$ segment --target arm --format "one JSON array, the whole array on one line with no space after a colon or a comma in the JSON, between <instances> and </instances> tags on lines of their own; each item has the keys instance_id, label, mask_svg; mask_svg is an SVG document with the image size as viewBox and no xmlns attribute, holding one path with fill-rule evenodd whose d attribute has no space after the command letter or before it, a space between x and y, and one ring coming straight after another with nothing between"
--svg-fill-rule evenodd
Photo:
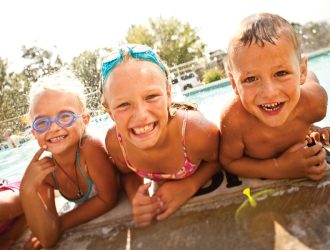
<instances>
[{"instance_id":1,"label":"arm","mask_svg":"<svg viewBox=\"0 0 330 250\"><path fill-rule=\"evenodd\" d=\"M322 178L326 167L325 160L325 151L322 149L320 144L308 148L305 143L298 143L286 150L283 154L278 157L263 159L257 159L249 157L244 154L244 145L242 136L240 133L241 129L235 125L234 121L228 123L226 119L222 119L221 128L222 138L220 148L220 161L225 169L230 172L240 176L252 178L264 178L275 179L292 178L307 177L314 180ZM319 164L322 166L315 166Z\"/></svg>"},{"instance_id":2,"label":"arm","mask_svg":"<svg viewBox=\"0 0 330 250\"><path fill-rule=\"evenodd\" d=\"M143 184L143 179L128 168L122 154L117 138L115 129L111 128L108 132L106 138L106 145L107 149L113 160L120 174L121 185L122 185L132 205L132 213L134 221L137 227L144 227L150 224L158 212L161 206L161 204L157 197L150 197L148 190L150 184Z\"/></svg>"},{"instance_id":3,"label":"arm","mask_svg":"<svg viewBox=\"0 0 330 250\"><path fill-rule=\"evenodd\" d=\"M21 183L20 190L20 196L22 205L28 225L33 233L40 241L44 247L49 247L54 245L59 237L60 233L60 221L58 217L55 205L53 188L45 183L45 179L54 169L53 161L46 157L40 160L39 159L44 149L41 147L35 155L26 170Z\"/></svg>"},{"instance_id":4,"label":"arm","mask_svg":"<svg viewBox=\"0 0 330 250\"><path fill-rule=\"evenodd\" d=\"M180 180L168 181L161 185L156 194L163 203L162 212L157 216L157 220L163 220L173 213L185 203L189 199L209 180L210 180L215 173L221 169L218 162L219 138L220 136L218 127L214 124L204 118L200 112L189 112L189 117L186 132L186 143L189 159L195 162L200 162L200 166L193 175Z\"/></svg>"},{"instance_id":5,"label":"arm","mask_svg":"<svg viewBox=\"0 0 330 250\"><path fill-rule=\"evenodd\" d=\"M80 151L82 152L88 167L88 173L96 188L97 194L93 197L75 209L62 215L60 219L61 221L61 231L71 228L95 218L110 210L116 204L118 196L118 182L116 178L114 167L107 154L102 144L98 141L89 137L86 137Z\"/></svg>"}]
</instances>

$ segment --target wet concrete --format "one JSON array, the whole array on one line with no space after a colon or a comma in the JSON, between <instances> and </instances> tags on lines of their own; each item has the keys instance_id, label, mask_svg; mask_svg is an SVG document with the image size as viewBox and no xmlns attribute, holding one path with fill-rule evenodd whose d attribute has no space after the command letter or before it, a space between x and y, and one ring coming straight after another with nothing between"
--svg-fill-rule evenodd
<instances>
[{"instance_id":1,"label":"wet concrete","mask_svg":"<svg viewBox=\"0 0 330 250\"><path fill-rule=\"evenodd\" d=\"M203 196L194 198L174 215L162 222L158 222L144 229L134 228L131 218L129 209L125 212L121 209L121 213L126 216L113 216L116 211L111 212L107 215L73 229L64 234L55 249L94 249L144 249L148 250L177 249L269 249L330 249L330 175L328 174L321 182L314 182L306 180L281 181L266 183L251 190L257 202L257 207L252 207L242 193L242 188L228 194ZM126 208L130 205L126 203L122 206ZM264 195L255 195L261 191ZM125 199L122 203L128 202Z\"/></svg>"}]
</instances>

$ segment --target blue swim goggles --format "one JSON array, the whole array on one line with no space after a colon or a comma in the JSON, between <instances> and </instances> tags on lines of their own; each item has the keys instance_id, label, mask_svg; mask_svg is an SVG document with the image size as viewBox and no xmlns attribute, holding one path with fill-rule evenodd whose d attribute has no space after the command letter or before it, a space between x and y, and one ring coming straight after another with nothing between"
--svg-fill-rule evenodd
<instances>
[{"instance_id":1,"label":"blue swim goggles","mask_svg":"<svg viewBox=\"0 0 330 250\"><path fill-rule=\"evenodd\" d=\"M104 93L104 82L111 70L113 70L116 65L123 61L123 54L125 50L129 50L128 51L133 58L138 59L149 61L156 63L161 69L164 73L167 79L167 74L164 66L158 58L156 54L149 46L143 45L128 45L130 44L122 46L122 48L118 51L120 52L115 52L102 62L102 78L101 93Z\"/></svg>"},{"instance_id":2,"label":"blue swim goggles","mask_svg":"<svg viewBox=\"0 0 330 250\"><path fill-rule=\"evenodd\" d=\"M73 112L69 111L63 111L58 114L55 118L51 118L47 116L42 116L38 117L34 120L32 124L32 128L38 133L42 133L46 131L50 128L52 122L55 122L58 126L63 127L70 127L75 121L77 119L83 115L81 114L74 114Z\"/></svg>"}]
</instances>

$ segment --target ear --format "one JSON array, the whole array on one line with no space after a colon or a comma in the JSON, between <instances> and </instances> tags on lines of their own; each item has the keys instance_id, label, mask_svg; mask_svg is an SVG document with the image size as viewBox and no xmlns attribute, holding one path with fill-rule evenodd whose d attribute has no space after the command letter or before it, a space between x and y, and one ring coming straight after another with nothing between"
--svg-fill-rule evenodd
<instances>
[{"instance_id":1,"label":"ear","mask_svg":"<svg viewBox=\"0 0 330 250\"><path fill-rule=\"evenodd\" d=\"M233 89L236 95L239 95L236 84L235 80L232 73L230 72L228 72L229 79L231 83Z\"/></svg>"},{"instance_id":2,"label":"ear","mask_svg":"<svg viewBox=\"0 0 330 250\"><path fill-rule=\"evenodd\" d=\"M171 84L167 84L167 88L166 92L167 90L168 104L168 108L170 108L172 103L172 97L171 88Z\"/></svg>"},{"instance_id":3,"label":"ear","mask_svg":"<svg viewBox=\"0 0 330 250\"><path fill-rule=\"evenodd\" d=\"M307 64L307 57L306 59L305 57L301 59L300 66L300 85L303 85L305 83L307 76L308 69Z\"/></svg>"},{"instance_id":4,"label":"ear","mask_svg":"<svg viewBox=\"0 0 330 250\"><path fill-rule=\"evenodd\" d=\"M89 125L88 124L90 120L90 114L86 113L88 114L84 114L82 117L83 122L85 125Z\"/></svg>"},{"instance_id":5,"label":"ear","mask_svg":"<svg viewBox=\"0 0 330 250\"><path fill-rule=\"evenodd\" d=\"M37 137L37 133L32 127L31 132L33 135L35 139L37 139L36 135Z\"/></svg>"},{"instance_id":6,"label":"ear","mask_svg":"<svg viewBox=\"0 0 330 250\"><path fill-rule=\"evenodd\" d=\"M114 120L113 115L109 108L107 106L103 105L104 109L108 114L112 120L113 122Z\"/></svg>"}]
</instances>

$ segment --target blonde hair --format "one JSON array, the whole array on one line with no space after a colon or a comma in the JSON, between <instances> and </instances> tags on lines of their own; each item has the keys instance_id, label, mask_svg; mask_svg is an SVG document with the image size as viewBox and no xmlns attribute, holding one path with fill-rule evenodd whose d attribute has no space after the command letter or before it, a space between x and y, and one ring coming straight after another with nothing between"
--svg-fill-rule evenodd
<instances>
[{"instance_id":1,"label":"blonde hair","mask_svg":"<svg viewBox=\"0 0 330 250\"><path fill-rule=\"evenodd\" d=\"M61 91L72 94L76 99L83 112L87 112L86 105L86 98L84 92L84 86L81 81L76 78L73 73L67 70L61 70L49 75L45 76L41 78L35 83L32 86L29 93L29 108L28 115L30 123L33 116L33 111L35 104L36 98L42 94L47 91Z\"/></svg>"},{"instance_id":2,"label":"blonde hair","mask_svg":"<svg viewBox=\"0 0 330 250\"><path fill-rule=\"evenodd\" d=\"M249 16L242 20L239 31L231 40L228 47L227 65L227 70L231 71L232 63L231 59L233 55L238 48L244 46L249 46L253 43L258 45L263 48L267 42L276 46L276 41L283 35L287 37L292 43L296 54L298 59L301 60L301 52L300 43L297 37L293 27L289 22L280 16L275 14L265 13L260 13Z\"/></svg>"}]
</instances>

